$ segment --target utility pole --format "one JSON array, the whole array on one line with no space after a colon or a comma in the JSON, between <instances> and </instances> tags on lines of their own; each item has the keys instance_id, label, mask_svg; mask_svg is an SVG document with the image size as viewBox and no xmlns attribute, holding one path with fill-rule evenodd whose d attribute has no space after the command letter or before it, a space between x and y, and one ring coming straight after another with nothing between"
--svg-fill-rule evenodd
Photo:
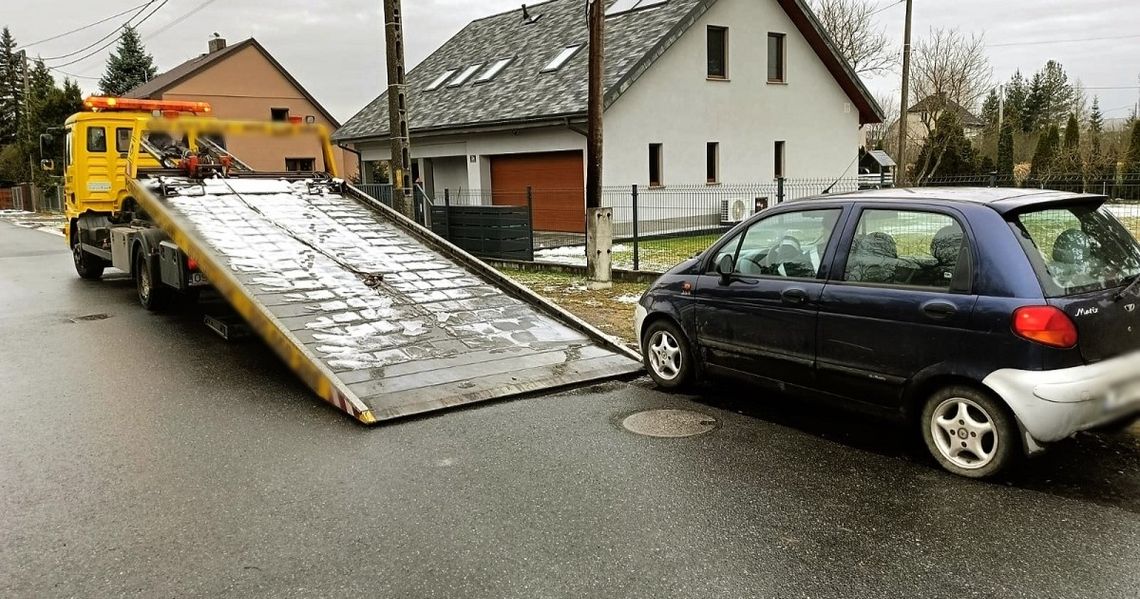
<instances>
[{"instance_id":1,"label":"utility pole","mask_svg":"<svg viewBox=\"0 0 1140 599\"><path fill-rule=\"evenodd\" d=\"M999 136L1004 122L1004 105L1005 101L1004 92L1004 84L999 84L998 90L999 104L998 124L997 129Z\"/></svg>"},{"instance_id":2,"label":"utility pole","mask_svg":"<svg viewBox=\"0 0 1140 599\"><path fill-rule=\"evenodd\" d=\"M412 174L410 152L409 128L407 118L407 101L404 60L404 49L400 0L383 0L384 6L388 82L389 120L391 151L390 171L393 188L393 205L395 209L410 218L415 218Z\"/></svg>"},{"instance_id":3,"label":"utility pole","mask_svg":"<svg viewBox=\"0 0 1140 599\"><path fill-rule=\"evenodd\" d=\"M586 179L586 243L588 286L597 289L612 287L612 245L613 227L612 208L602 208L603 167L604 49L605 3L601 0L587 0L587 12L589 36L588 89Z\"/></svg>"},{"instance_id":4,"label":"utility pole","mask_svg":"<svg viewBox=\"0 0 1140 599\"><path fill-rule=\"evenodd\" d=\"M899 171L896 176L898 186L906 186L907 182L907 132L909 100L909 88L911 45L912 11L912 0L906 0L906 10L902 68L901 105L899 124Z\"/></svg>"},{"instance_id":5,"label":"utility pole","mask_svg":"<svg viewBox=\"0 0 1140 599\"><path fill-rule=\"evenodd\" d=\"M30 190L30 195L35 196L35 161L33 152L33 148L37 147L33 142L33 136L31 115L30 76L29 62L26 48L20 51L23 67L23 98L26 133L26 139L28 146L28 160L29 166L28 181L31 185ZM30 198L34 202L34 198Z\"/></svg>"}]
</instances>

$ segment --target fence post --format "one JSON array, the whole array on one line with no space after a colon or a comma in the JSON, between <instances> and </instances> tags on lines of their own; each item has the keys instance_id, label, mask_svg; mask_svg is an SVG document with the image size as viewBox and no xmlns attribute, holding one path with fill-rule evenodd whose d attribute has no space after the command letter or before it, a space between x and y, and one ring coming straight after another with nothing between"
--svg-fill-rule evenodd
<instances>
[{"instance_id":1,"label":"fence post","mask_svg":"<svg viewBox=\"0 0 1140 599\"><path fill-rule=\"evenodd\" d=\"M989 174L989 187L996 187L997 183L997 173L998 172L994 171Z\"/></svg>"},{"instance_id":2,"label":"fence post","mask_svg":"<svg viewBox=\"0 0 1140 599\"><path fill-rule=\"evenodd\" d=\"M526 189L528 228L528 233L530 249L530 261L534 261L534 253L535 249L534 244L534 232L533 209L533 188L529 185Z\"/></svg>"},{"instance_id":3,"label":"fence post","mask_svg":"<svg viewBox=\"0 0 1140 599\"><path fill-rule=\"evenodd\" d=\"M782 204L785 200L785 177L777 177L777 204Z\"/></svg>"},{"instance_id":4,"label":"fence post","mask_svg":"<svg viewBox=\"0 0 1140 599\"><path fill-rule=\"evenodd\" d=\"M638 184L633 184L631 189L632 211L632 227L633 249L633 271L639 271L639 238L638 215Z\"/></svg>"},{"instance_id":5,"label":"fence post","mask_svg":"<svg viewBox=\"0 0 1140 599\"><path fill-rule=\"evenodd\" d=\"M880 166L880 170L879 175L880 175L879 188L881 189L886 188L886 167Z\"/></svg>"}]
</instances>

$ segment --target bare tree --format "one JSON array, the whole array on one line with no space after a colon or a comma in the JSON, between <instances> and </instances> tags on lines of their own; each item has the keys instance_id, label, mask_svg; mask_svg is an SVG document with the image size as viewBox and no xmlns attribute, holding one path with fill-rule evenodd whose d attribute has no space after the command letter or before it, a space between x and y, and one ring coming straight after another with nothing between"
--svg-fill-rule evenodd
<instances>
[{"instance_id":1,"label":"bare tree","mask_svg":"<svg viewBox=\"0 0 1140 599\"><path fill-rule=\"evenodd\" d=\"M877 7L877 2L870 0L812 0L812 7L818 19L830 35L838 51L851 65L854 71L860 75L880 75L892 69L898 54L891 48L884 28L876 27L872 17Z\"/></svg>"},{"instance_id":2,"label":"bare tree","mask_svg":"<svg viewBox=\"0 0 1140 599\"><path fill-rule=\"evenodd\" d=\"M869 124L866 130L866 138L868 149L881 148L891 155L897 157L897 141L893 141L897 134L897 123L899 112L899 106L898 93L892 92L876 94L876 101L883 110L884 116L882 122Z\"/></svg>"},{"instance_id":3,"label":"bare tree","mask_svg":"<svg viewBox=\"0 0 1140 599\"><path fill-rule=\"evenodd\" d=\"M914 143L934 143L948 136L933 136L936 124L944 111L965 109L973 111L991 87L992 70L985 51L984 36L979 34L965 34L955 28L931 28L928 36L919 40L914 49L911 76L911 91L923 110L903 116L919 122L910 141ZM937 171L946 153L947 147L930 147L921 164L915 164L914 180L920 181Z\"/></svg>"}]
</instances>

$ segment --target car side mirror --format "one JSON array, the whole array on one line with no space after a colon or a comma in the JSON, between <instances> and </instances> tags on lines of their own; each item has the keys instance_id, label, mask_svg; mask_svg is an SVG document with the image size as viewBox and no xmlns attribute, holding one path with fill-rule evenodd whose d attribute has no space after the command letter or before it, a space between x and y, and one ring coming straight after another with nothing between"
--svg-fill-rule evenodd
<instances>
[{"instance_id":1,"label":"car side mirror","mask_svg":"<svg viewBox=\"0 0 1140 599\"><path fill-rule=\"evenodd\" d=\"M42 159L40 162L40 167L42 171L49 172L54 172L55 168L54 160L50 159Z\"/></svg>"},{"instance_id":2,"label":"car side mirror","mask_svg":"<svg viewBox=\"0 0 1140 599\"><path fill-rule=\"evenodd\" d=\"M721 276L722 281L726 283L731 280L735 267L734 256L727 254L722 254L717 260L715 266L715 271Z\"/></svg>"},{"instance_id":3,"label":"car side mirror","mask_svg":"<svg viewBox=\"0 0 1140 599\"><path fill-rule=\"evenodd\" d=\"M41 158L51 155L51 149L54 142L54 136L48 133L44 133L39 136L39 149Z\"/></svg>"}]
</instances>

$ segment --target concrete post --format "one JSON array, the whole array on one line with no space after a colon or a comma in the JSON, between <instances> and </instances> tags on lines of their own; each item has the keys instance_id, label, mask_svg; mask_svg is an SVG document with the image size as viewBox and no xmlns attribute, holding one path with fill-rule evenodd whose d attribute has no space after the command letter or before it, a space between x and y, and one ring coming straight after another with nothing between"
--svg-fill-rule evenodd
<instances>
[{"instance_id":1,"label":"concrete post","mask_svg":"<svg viewBox=\"0 0 1140 599\"><path fill-rule=\"evenodd\" d=\"M613 228L613 211L611 207L587 208L587 225L586 241L588 289L607 289L612 288L612 250Z\"/></svg>"}]
</instances>

